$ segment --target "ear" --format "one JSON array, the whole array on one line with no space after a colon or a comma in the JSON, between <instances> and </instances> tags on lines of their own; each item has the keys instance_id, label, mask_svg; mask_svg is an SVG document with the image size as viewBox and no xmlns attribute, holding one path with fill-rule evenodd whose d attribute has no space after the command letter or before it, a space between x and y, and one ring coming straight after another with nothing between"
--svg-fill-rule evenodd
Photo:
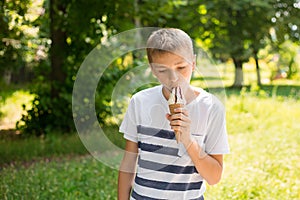
<instances>
[{"instance_id":1,"label":"ear","mask_svg":"<svg viewBox=\"0 0 300 200\"><path fill-rule=\"evenodd\" d=\"M192 70L194 73L196 66L196 54L194 54L192 65Z\"/></svg>"}]
</instances>

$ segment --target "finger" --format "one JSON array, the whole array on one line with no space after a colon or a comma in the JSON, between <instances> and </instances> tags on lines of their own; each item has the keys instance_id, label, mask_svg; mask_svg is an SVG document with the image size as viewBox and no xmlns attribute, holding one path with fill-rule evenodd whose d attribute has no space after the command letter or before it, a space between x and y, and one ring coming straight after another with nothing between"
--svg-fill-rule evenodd
<instances>
[{"instance_id":1,"label":"finger","mask_svg":"<svg viewBox=\"0 0 300 200\"><path fill-rule=\"evenodd\" d=\"M173 120L179 120L177 119L181 120L182 116L182 114L180 113L178 114L174 114L170 116L170 119Z\"/></svg>"},{"instance_id":2,"label":"finger","mask_svg":"<svg viewBox=\"0 0 300 200\"><path fill-rule=\"evenodd\" d=\"M175 114L171 116L169 121L178 120L187 121L185 122L190 122L191 121L189 117L181 113L177 114Z\"/></svg>"},{"instance_id":3,"label":"finger","mask_svg":"<svg viewBox=\"0 0 300 200\"><path fill-rule=\"evenodd\" d=\"M182 113L186 115L187 117L188 115L188 111L184 108L178 108L174 109L174 112L177 113Z\"/></svg>"},{"instance_id":4,"label":"finger","mask_svg":"<svg viewBox=\"0 0 300 200\"><path fill-rule=\"evenodd\" d=\"M168 114L166 114L166 117L168 121L171 121L172 119L172 115Z\"/></svg>"},{"instance_id":5,"label":"finger","mask_svg":"<svg viewBox=\"0 0 300 200\"><path fill-rule=\"evenodd\" d=\"M190 126L190 122L186 122L181 120L173 120L170 122L170 126L179 126L186 127Z\"/></svg>"}]
</instances>

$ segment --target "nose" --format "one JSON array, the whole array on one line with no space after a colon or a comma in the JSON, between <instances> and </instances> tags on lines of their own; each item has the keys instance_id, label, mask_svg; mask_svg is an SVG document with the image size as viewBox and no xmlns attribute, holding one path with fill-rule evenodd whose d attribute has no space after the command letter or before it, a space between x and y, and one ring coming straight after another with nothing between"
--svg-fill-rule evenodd
<instances>
[{"instance_id":1,"label":"nose","mask_svg":"<svg viewBox=\"0 0 300 200\"><path fill-rule=\"evenodd\" d=\"M170 70L169 76L169 80L173 82L176 82L178 80L178 76L176 72L174 70Z\"/></svg>"}]
</instances>

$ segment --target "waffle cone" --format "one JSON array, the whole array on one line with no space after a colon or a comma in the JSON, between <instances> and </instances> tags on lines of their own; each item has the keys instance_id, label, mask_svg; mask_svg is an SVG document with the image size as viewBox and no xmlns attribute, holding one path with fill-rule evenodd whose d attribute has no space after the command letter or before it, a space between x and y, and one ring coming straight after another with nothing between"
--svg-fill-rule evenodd
<instances>
[{"instance_id":1,"label":"waffle cone","mask_svg":"<svg viewBox=\"0 0 300 200\"><path fill-rule=\"evenodd\" d=\"M182 104L170 104L169 107L170 112L172 115L176 113L175 112L174 110L177 108L182 108L185 106Z\"/></svg>"},{"instance_id":2,"label":"waffle cone","mask_svg":"<svg viewBox=\"0 0 300 200\"><path fill-rule=\"evenodd\" d=\"M175 111L173 111L177 108L182 108L185 106L182 104L171 104L170 103L169 108L171 115L175 114ZM180 141L180 133L179 133L175 131L174 130L175 134L175 135L177 143Z\"/></svg>"}]
</instances>

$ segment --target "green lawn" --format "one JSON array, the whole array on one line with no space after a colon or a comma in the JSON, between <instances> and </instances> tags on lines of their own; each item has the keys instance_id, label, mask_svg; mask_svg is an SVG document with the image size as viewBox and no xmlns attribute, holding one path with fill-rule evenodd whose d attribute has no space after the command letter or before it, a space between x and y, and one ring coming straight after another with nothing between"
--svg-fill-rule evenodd
<instances>
[{"instance_id":1,"label":"green lawn","mask_svg":"<svg viewBox=\"0 0 300 200\"><path fill-rule=\"evenodd\" d=\"M78 199L104 199L102 200L116 199L117 172L110 169L110 168L103 165L99 162L89 157L84 158L74 158L70 160L64 160L48 162L39 162L28 167L15 167L2 169L0 176L0 199L71 199L69 200Z\"/></svg>"},{"instance_id":2,"label":"green lawn","mask_svg":"<svg viewBox=\"0 0 300 200\"><path fill-rule=\"evenodd\" d=\"M225 157L225 167L222 181L216 186L207 186L206 199L221 200L276 199L300 199L300 120L300 89L296 86L281 86L275 87L265 86L262 91L255 87L241 90L227 89L227 98L226 102L228 131L231 153ZM57 134L50 137L42 138L29 138L24 140L19 138L6 139L1 137L0 144L0 166L13 160L18 162L14 164L2 167L0 173L0 199L116 199L117 183L117 171L106 166L86 154L76 135L65 135L61 136ZM116 128L110 128L110 132L118 133ZM118 141L118 136L113 138Z\"/></svg>"},{"instance_id":3,"label":"green lawn","mask_svg":"<svg viewBox=\"0 0 300 200\"><path fill-rule=\"evenodd\" d=\"M230 147L231 145L231 153L225 157L225 167L223 179L218 185L208 188L206 196L209 199L275 199L300 199L300 125L300 102L290 98L279 97L269 98L251 96L247 95L243 98L238 98L235 96L230 96L227 101L227 119Z\"/></svg>"}]
</instances>

